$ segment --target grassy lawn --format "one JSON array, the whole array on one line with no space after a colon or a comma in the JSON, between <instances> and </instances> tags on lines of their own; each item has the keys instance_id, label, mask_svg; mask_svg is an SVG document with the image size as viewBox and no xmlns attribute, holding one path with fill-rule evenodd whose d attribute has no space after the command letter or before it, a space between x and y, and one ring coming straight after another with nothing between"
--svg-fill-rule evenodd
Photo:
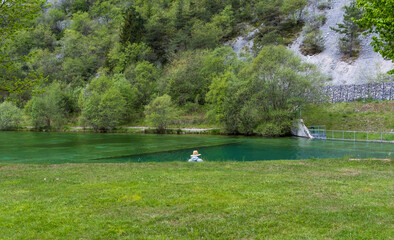
<instances>
[{"instance_id":1,"label":"grassy lawn","mask_svg":"<svg viewBox=\"0 0 394 240\"><path fill-rule=\"evenodd\" d=\"M365 160L353 161L346 159L328 159L324 160L245 162L205 162L199 165L181 162L159 163L89 164L33 165L0 164L0 239L221 239L391 239L394 235L394 188L394 178L392 161Z\"/></svg>"},{"instance_id":2,"label":"grassy lawn","mask_svg":"<svg viewBox=\"0 0 394 240\"><path fill-rule=\"evenodd\" d=\"M327 104L312 104L302 108L302 117L306 125L326 125L327 129L334 130L368 131L394 131L394 101L382 101L380 102L358 102Z\"/></svg>"}]
</instances>

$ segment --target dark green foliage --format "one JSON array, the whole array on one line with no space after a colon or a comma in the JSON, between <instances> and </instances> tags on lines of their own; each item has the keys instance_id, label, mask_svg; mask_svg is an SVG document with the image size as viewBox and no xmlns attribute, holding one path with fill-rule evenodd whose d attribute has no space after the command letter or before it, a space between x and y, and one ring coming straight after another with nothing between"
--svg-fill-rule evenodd
<instances>
[{"instance_id":1,"label":"dark green foliage","mask_svg":"<svg viewBox=\"0 0 394 240\"><path fill-rule=\"evenodd\" d=\"M124 45L136 43L138 43L142 41L144 33L144 22L140 15L133 6L130 6L126 13L120 35L120 42Z\"/></svg>"},{"instance_id":2,"label":"dark green foliage","mask_svg":"<svg viewBox=\"0 0 394 240\"><path fill-rule=\"evenodd\" d=\"M354 54L358 52L357 49L360 43L360 41L358 38L361 33L361 30L355 21L361 19L363 15L363 11L356 6L356 2L352 1L349 6L345 6L345 10L344 19L343 23L337 24L338 28L332 28L330 29L345 35L340 38L340 49L343 53L349 57L353 57Z\"/></svg>"},{"instance_id":3,"label":"dark green foliage","mask_svg":"<svg viewBox=\"0 0 394 240\"><path fill-rule=\"evenodd\" d=\"M178 31L173 37L174 30L170 24L170 19L166 18L160 14L158 15L152 16L152 18L148 19L146 25L145 23L146 31L145 38L147 43L153 51L155 53L155 57L161 62L166 62L170 55L174 52L185 50L189 41L189 37L184 31Z\"/></svg>"},{"instance_id":4,"label":"dark green foliage","mask_svg":"<svg viewBox=\"0 0 394 240\"><path fill-rule=\"evenodd\" d=\"M3 0L5 1L1 1L0 8L0 41L4 39L13 35L17 31L25 28L29 26L34 18L36 18L41 12L45 6L46 1L42 0L15 0L9 1Z\"/></svg>"}]
</instances>

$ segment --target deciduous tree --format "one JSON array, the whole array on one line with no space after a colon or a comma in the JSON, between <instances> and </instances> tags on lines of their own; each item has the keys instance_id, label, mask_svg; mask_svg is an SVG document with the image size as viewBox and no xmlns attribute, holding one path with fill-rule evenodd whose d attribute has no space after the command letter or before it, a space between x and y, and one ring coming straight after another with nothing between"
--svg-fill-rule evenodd
<instances>
[{"instance_id":1,"label":"deciduous tree","mask_svg":"<svg viewBox=\"0 0 394 240\"><path fill-rule=\"evenodd\" d=\"M259 134L269 136L275 136L284 135L289 132L293 111L303 104L321 96L319 91L324 82L324 78L316 71L313 65L303 63L300 58L296 56L283 46L266 46L260 52L253 62L242 70L238 75L238 81L230 81L224 104L224 122L227 130L234 133L253 134Z\"/></svg>"},{"instance_id":2,"label":"deciduous tree","mask_svg":"<svg viewBox=\"0 0 394 240\"><path fill-rule=\"evenodd\" d=\"M9 102L4 102L0 104L0 130L10 130L17 127L20 123L22 118L22 111L16 106L13 103Z\"/></svg>"},{"instance_id":3,"label":"deciduous tree","mask_svg":"<svg viewBox=\"0 0 394 240\"><path fill-rule=\"evenodd\" d=\"M68 108L66 102L68 101L67 97L64 92L60 83L55 82L48 86L42 94L34 96L26 106L26 110L30 116L32 125L37 129L48 128L59 128L63 127L66 123L68 114L67 110Z\"/></svg>"},{"instance_id":4,"label":"deciduous tree","mask_svg":"<svg viewBox=\"0 0 394 240\"><path fill-rule=\"evenodd\" d=\"M177 111L176 106L172 103L170 95L164 95L156 98L150 103L145 108L146 122L147 120L148 124L157 128L159 132L163 132L171 122L175 119L177 115Z\"/></svg>"},{"instance_id":5,"label":"deciduous tree","mask_svg":"<svg viewBox=\"0 0 394 240\"><path fill-rule=\"evenodd\" d=\"M362 18L356 20L360 27L368 29L368 33L376 33L378 36L372 36L372 46L374 47L374 51L379 52L384 58L388 58L394 61L394 0L357 0L359 7L364 10L364 14ZM394 72L394 68L388 73L393 74Z\"/></svg>"},{"instance_id":6,"label":"deciduous tree","mask_svg":"<svg viewBox=\"0 0 394 240\"><path fill-rule=\"evenodd\" d=\"M80 105L82 110L81 115L83 125L92 127L96 130L104 130L107 128L113 128L117 126L126 119L127 104L126 97L121 94L125 93L124 84L120 82L121 78L116 79L119 81L111 81L114 80L106 76L102 76L92 80L85 91L82 92L80 98Z\"/></svg>"}]
</instances>

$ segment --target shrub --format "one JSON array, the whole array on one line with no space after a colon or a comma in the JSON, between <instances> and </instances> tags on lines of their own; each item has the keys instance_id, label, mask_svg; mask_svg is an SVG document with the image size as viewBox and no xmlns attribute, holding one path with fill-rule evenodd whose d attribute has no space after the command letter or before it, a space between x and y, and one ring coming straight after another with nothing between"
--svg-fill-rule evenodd
<instances>
[{"instance_id":1,"label":"shrub","mask_svg":"<svg viewBox=\"0 0 394 240\"><path fill-rule=\"evenodd\" d=\"M331 3L328 1L322 1L324 2L320 2L317 7L318 9L322 11L323 10L332 8L331 7Z\"/></svg>"},{"instance_id":2,"label":"shrub","mask_svg":"<svg viewBox=\"0 0 394 240\"><path fill-rule=\"evenodd\" d=\"M10 130L18 127L20 123L22 116L22 111L12 103L10 102L5 102L0 104L0 130Z\"/></svg>"},{"instance_id":3,"label":"shrub","mask_svg":"<svg viewBox=\"0 0 394 240\"><path fill-rule=\"evenodd\" d=\"M306 34L304 37L301 47L301 52L305 55L313 55L322 52L324 49L324 40L322 36L322 32L320 30L316 30Z\"/></svg>"},{"instance_id":4,"label":"shrub","mask_svg":"<svg viewBox=\"0 0 394 240\"><path fill-rule=\"evenodd\" d=\"M303 29L303 33L304 37L303 41L301 45L301 52L305 55L311 55L319 53L323 51L324 49L324 40L320 28L324 23L326 21L326 17L323 15L313 15L312 17L307 20L305 25Z\"/></svg>"},{"instance_id":5,"label":"shrub","mask_svg":"<svg viewBox=\"0 0 394 240\"><path fill-rule=\"evenodd\" d=\"M67 121L68 114L67 109L72 109L72 104L70 99L68 95L64 92L60 83L53 82L50 86L46 87L44 93L33 97L26 107L26 110L29 114L31 118L31 122L33 126L37 129L48 128L62 128Z\"/></svg>"}]
</instances>

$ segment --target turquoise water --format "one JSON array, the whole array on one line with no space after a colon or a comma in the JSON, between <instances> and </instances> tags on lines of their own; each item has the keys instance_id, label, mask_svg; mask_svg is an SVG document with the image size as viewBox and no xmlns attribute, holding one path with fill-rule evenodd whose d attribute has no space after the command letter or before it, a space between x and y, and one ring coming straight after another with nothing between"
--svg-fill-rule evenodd
<instances>
[{"instance_id":1,"label":"turquoise water","mask_svg":"<svg viewBox=\"0 0 394 240\"><path fill-rule=\"evenodd\" d=\"M43 163L120 162L186 161L195 149L199 151L203 160L208 161L245 161L291 159L329 158L340 158L345 156L354 157L369 157L386 158L392 151L394 155L394 144L311 140L300 138L270 138L226 136L192 135L112 134L76 133L7 132L0 132L0 163Z\"/></svg>"}]
</instances>

